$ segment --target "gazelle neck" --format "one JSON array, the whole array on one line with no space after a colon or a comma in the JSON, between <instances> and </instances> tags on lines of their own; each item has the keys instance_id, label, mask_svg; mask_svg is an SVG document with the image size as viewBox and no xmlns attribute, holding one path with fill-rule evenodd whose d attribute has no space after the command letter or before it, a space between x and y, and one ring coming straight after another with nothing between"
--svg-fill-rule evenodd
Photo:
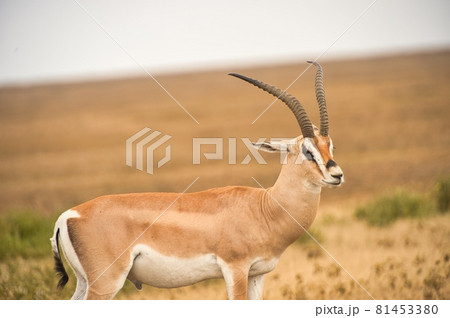
<instances>
[{"instance_id":1,"label":"gazelle neck","mask_svg":"<svg viewBox=\"0 0 450 318\"><path fill-rule=\"evenodd\" d=\"M321 186L315 185L309 182L308 169L299 169L288 164L283 165L279 176L273 187L269 188L263 200L263 211L266 215L266 219L275 224L271 228L277 232L280 239L280 244L286 248L308 229L313 222L316 216L320 199Z\"/></svg>"}]
</instances>

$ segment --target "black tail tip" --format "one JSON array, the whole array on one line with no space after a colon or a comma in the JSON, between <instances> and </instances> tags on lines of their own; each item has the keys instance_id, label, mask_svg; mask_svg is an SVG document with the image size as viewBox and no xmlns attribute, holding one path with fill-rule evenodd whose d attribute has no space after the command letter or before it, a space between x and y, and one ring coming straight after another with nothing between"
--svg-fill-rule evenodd
<instances>
[{"instance_id":1,"label":"black tail tip","mask_svg":"<svg viewBox=\"0 0 450 318\"><path fill-rule=\"evenodd\" d=\"M57 277L59 278L59 283L58 281L57 288L58 290L62 290L67 283L69 279L69 278L62 262L61 258L55 252L54 254L54 263L55 261L54 269L56 272Z\"/></svg>"}]
</instances>

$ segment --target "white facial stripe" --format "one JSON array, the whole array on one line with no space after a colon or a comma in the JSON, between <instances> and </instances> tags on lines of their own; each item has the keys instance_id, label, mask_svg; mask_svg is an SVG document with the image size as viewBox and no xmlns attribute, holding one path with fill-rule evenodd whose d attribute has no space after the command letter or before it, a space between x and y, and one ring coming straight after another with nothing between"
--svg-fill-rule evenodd
<instances>
[{"instance_id":1,"label":"white facial stripe","mask_svg":"<svg viewBox=\"0 0 450 318\"><path fill-rule=\"evenodd\" d=\"M313 155L314 160L317 164L323 175L326 176L326 171L325 164L321 155L319 151L315 145L310 139L306 138L304 141L304 145L309 152Z\"/></svg>"},{"instance_id":2,"label":"white facial stripe","mask_svg":"<svg viewBox=\"0 0 450 318\"><path fill-rule=\"evenodd\" d=\"M319 151L315 145L315 144L310 141L309 139L305 139L304 144L309 152L313 155L314 159L317 163L317 164L322 165L324 164L322 157Z\"/></svg>"}]
</instances>

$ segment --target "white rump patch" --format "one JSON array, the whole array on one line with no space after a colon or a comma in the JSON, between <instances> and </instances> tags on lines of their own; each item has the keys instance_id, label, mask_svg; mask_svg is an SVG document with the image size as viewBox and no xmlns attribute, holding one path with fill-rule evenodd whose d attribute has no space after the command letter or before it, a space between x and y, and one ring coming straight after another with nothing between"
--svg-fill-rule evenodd
<instances>
[{"instance_id":1,"label":"white rump patch","mask_svg":"<svg viewBox=\"0 0 450 318\"><path fill-rule=\"evenodd\" d=\"M79 213L75 210L69 210L61 214L61 215L56 222L54 230L55 234L52 239L52 245L56 243L56 231L60 228L60 245L63 253L65 257L75 274L77 278L77 287L72 299L85 299L87 294L86 292L87 284L87 278L84 270L74 249L68 233L67 220L71 218L78 218L80 217Z\"/></svg>"}]
</instances>

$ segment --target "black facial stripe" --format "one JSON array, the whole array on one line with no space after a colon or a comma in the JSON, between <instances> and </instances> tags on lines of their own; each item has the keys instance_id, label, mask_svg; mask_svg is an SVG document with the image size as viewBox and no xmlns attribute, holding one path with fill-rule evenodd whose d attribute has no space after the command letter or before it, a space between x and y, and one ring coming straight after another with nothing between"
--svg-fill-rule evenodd
<instances>
[{"instance_id":1,"label":"black facial stripe","mask_svg":"<svg viewBox=\"0 0 450 318\"><path fill-rule=\"evenodd\" d=\"M326 168L329 169L329 168L337 166L337 163L336 162L332 160L328 160L327 165L326 163Z\"/></svg>"}]
</instances>

